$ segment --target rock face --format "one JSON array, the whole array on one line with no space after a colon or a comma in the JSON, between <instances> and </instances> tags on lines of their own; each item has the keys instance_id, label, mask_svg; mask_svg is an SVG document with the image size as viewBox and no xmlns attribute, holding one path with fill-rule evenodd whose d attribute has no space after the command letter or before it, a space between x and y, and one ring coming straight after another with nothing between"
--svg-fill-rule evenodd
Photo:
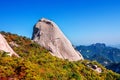
<instances>
[{"instance_id":1,"label":"rock face","mask_svg":"<svg viewBox=\"0 0 120 80\"><path fill-rule=\"evenodd\" d=\"M13 50L9 45L3 36L0 34L0 50L3 51L10 53L7 55L14 56L12 55L19 57Z\"/></svg>"},{"instance_id":2,"label":"rock face","mask_svg":"<svg viewBox=\"0 0 120 80\"><path fill-rule=\"evenodd\" d=\"M42 46L51 52L52 55L63 59L67 59L71 61L83 60L83 59L82 55L73 48L71 43L70 42L61 31L55 23L47 19L43 18L42 19L38 21L38 22L34 27L32 39L33 40L38 43L38 44Z\"/></svg>"}]
</instances>

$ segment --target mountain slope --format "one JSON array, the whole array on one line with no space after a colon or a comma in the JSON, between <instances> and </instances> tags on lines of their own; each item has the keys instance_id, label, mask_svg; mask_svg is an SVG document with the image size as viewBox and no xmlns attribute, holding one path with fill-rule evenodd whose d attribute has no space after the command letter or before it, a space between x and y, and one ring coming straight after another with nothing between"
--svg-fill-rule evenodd
<instances>
[{"instance_id":1,"label":"mountain slope","mask_svg":"<svg viewBox=\"0 0 120 80\"><path fill-rule=\"evenodd\" d=\"M96 62L87 61L85 60L81 61L71 62L67 60L63 60L51 55L47 50L35 43L29 39L28 38L19 36L14 34L8 33L1 32L4 34L7 41L9 42L13 41L14 43L18 45L19 46L11 45L11 46L14 50L14 51L20 55L20 58L5 56L0 56L0 79L3 80L11 80L9 79L16 80L120 80L120 75L111 71L106 69L102 66ZM102 69L102 71L103 72L99 73L95 71L89 67L87 66L89 62L90 65L96 65Z\"/></svg>"}]
</instances>

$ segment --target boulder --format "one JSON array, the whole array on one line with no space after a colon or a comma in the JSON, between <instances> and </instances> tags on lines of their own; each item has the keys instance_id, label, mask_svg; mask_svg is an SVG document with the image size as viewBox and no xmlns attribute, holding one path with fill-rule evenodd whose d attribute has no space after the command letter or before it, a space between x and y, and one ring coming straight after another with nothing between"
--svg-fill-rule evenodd
<instances>
[{"instance_id":1,"label":"boulder","mask_svg":"<svg viewBox=\"0 0 120 80\"><path fill-rule=\"evenodd\" d=\"M40 19L42 20L39 20L37 24L35 24L33 32L32 40L36 42L41 46L45 48L50 51L50 53L54 56L59 57L57 58L68 59L70 61L84 60L83 59L83 58L81 54L74 49L71 43L66 37L56 24L52 21L44 18Z\"/></svg>"}]
</instances>

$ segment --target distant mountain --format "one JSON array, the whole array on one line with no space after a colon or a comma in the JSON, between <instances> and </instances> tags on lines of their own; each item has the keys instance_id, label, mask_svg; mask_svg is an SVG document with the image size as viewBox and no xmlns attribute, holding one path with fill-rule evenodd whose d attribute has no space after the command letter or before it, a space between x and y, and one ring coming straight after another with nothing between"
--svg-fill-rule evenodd
<instances>
[{"instance_id":1,"label":"distant mountain","mask_svg":"<svg viewBox=\"0 0 120 80\"><path fill-rule=\"evenodd\" d=\"M115 72L120 73L120 63L113 63L107 66L106 67L106 68L114 71Z\"/></svg>"},{"instance_id":2,"label":"distant mountain","mask_svg":"<svg viewBox=\"0 0 120 80\"><path fill-rule=\"evenodd\" d=\"M120 44L116 44L118 45L111 45L109 46L114 47L120 49Z\"/></svg>"},{"instance_id":3,"label":"distant mountain","mask_svg":"<svg viewBox=\"0 0 120 80\"><path fill-rule=\"evenodd\" d=\"M95 43L97 44L88 45L90 46L85 46L81 45L76 47L77 50L82 54L85 59L91 60L95 60L102 64L102 65L106 66L112 63L119 63L120 61L120 49L115 48L107 46L103 43Z\"/></svg>"}]
</instances>

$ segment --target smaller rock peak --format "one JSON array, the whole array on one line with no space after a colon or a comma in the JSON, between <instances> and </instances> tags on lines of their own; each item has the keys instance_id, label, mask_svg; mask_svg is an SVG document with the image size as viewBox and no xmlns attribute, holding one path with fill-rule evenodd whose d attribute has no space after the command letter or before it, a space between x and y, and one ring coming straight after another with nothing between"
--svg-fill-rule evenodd
<instances>
[{"instance_id":1,"label":"smaller rock peak","mask_svg":"<svg viewBox=\"0 0 120 80\"><path fill-rule=\"evenodd\" d=\"M0 34L0 51L8 52L8 55L12 56L13 55L17 57L19 57L19 55L13 51L13 50L9 45L6 40L3 36L4 35Z\"/></svg>"}]
</instances>

